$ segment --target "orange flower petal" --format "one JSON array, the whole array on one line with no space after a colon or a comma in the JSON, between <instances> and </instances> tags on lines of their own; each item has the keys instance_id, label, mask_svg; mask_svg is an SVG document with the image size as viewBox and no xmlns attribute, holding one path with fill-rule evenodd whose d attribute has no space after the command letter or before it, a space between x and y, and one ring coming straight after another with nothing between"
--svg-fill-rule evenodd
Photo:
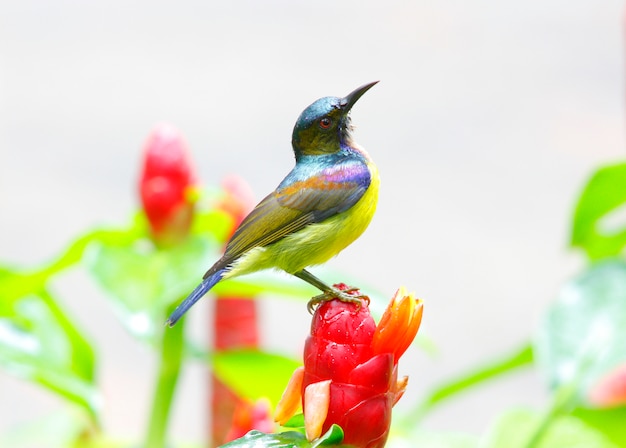
<instances>
[{"instance_id":1,"label":"orange flower petal","mask_svg":"<svg viewBox=\"0 0 626 448\"><path fill-rule=\"evenodd\" d=\"M284 392L276 407L274 415L274 420L280 424L283 425L298 411L301 405L301 391L305 372L303 367L298 367L294 372L288 383Z\"/></svg>"},{"instance_id":2,"label":"orange flower petal","mask_svg":"<svg viewBox=\"0 0 626 448\"><path fill-rule=\"evenodd\" d=\"M400 287L392 299L378 325L374 334L372 344L372 348L375 354L386 353L393 353L395 363L406 350L413 340L418 331L422 316L423 305L421 300L415 298L412 293L409 295L404 287Z\"/></svg>"},{"instance_id":3,"label":"orange flower petal","mask_svg":"<svg viewBox=\"0 0 626 448\"><path fill-rule=\"evenodd\" d=\"M406 301L412 304L410 312L410 317L404 333L398 342L394 353L396 361L400 358L412 343L419 329L421 323L423 311L423 302L418 299L411 298Z\"/></svg>"},{"instance_id":4,"label":"orange flower petal","mask_svg":"<svg viewBox=\"0 0 626 448\"><path fill-rule=\"evenodd\" d=\"M330 399L330 389L331 379L319 382L310 384L305 388L304 408L304 419L306 436L309 441L313 440L321 436L323 425L328 414Z\"/></svg>"}]
</instances>

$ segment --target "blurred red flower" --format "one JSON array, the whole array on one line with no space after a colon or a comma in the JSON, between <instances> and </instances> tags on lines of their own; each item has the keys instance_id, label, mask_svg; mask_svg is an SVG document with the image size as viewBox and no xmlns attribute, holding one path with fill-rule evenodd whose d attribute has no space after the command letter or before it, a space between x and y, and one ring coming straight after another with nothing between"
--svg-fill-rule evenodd
<instances>
[{"instance_id":1,"label":"blurred red flower","mask_svg":"<svg viewBox=\"0 0 626 448\"><path fill-rule=\"evenodd\" d=\"M269 401L265 399L259 399L255 403L242 400L238 403L233 415L232 424L225 438L225 443L244 436L247 433L252 430L256 430L268 433L272 432L274 428L274 424L271 415L271 407Z\"/></svg>"},{"instance_id":2,"label":"blurred red flower","mask_svg":"<svg viewBox=\"0 0 626 448\"><path fill-rule=\"evenodd\" d=\"M626 363L618 366L603 377L591 389L589 393L589 401L595 406L601 408L608 408L626 405Z\"/></svg>"},{"instance_id":3,"label":"blurred red flower","mask_svg":"<svg viewBox=\"0 0 626 448\"><path fill-rule=\"evenodd\" d=\"M360 305L333 300L322 303L315 311L311 326L311 333L305 344L304 367L297 369L276 409L275 419L283 425L298 409L302 400L306 434L309 441L317 438L334 424L341 426L344 432L344 443L360 447L372 448L383 447L387 439L391 420L391 409L403 394L408 382L408 377L398 378L398 361L411 343L418 331L422 315L422 301L400 288L391 301L379 324L375 324L365 300ZM334 285L340 289L346 290L345 285Z\"/></svg>"},{"instance_id":4,"label":"blurred red flower","mask_svg":"<svg viewBox=\"0 0 626 448\"><path fill-rule=\"evenodd\" d=\"M226 195L216 204L216 208L228 213L233 219L233 223L229 234L229 238L233 234L241 222L253 209L256 203L254 194L250 186L242 177L233 174L225 177L221 182L221 186Z\"/></svg>"},{"instance_id":5,"label":"blurred red flower","mask_svg":"<svg viewBox=\"0 0 626 448\"><path fill-rule=\"evenodd\" d=\"M159 245L168 245L180 242L188 235L190 228L194 210L195 197L195 178L186 143L178 130L168 124L161 124L154 129L149 136L144 146L143 153L143 165L140 177L139 187L142 205L148 221L152 238Z\"/></svg>"}]
</instances>

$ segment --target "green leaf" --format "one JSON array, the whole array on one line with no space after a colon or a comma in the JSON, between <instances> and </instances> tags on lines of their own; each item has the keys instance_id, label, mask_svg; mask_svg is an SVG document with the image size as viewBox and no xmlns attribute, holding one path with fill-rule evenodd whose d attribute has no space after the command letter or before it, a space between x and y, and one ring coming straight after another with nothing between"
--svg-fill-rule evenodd
<instances>
[{"instance_id":1,"label":"green leaf","mask_svg":"<svg viewBox=\"0 0 626 448\"><path fill-rule=\"evenodd\" d=\"M547 428L540 439L531 444L538 428L542 427L544 416L538 413L526 410L514 410L506 413L499 418L490 430L481 444L481 448L531 448L553 448L557 447L578 448L619 448L602 434L578 419L570 416L564 416L556 417Z\"/></svg>"},{"instance_id":2,"label":"green leaf","mask_svg":"<svg viewBox=\"0 0 626 448\"><path fill-rule=\"evenodd\" d=\"M131 333L141 338L152 339L163 326L167 307L184 297L195 287L205 268L216 255L216 242L210 239L198 237L190 237L183 244L161 251L143 236L132 239L111 240L100 244L95 248L90 261L90 267L96 279L107 292L112 303L121 320Z\"/></svg>"},{"instance_id":3,"label":"green leaf","mask_svg":"<svg viewBox=\"0 0 626 448\"><path fill-rule=\"evenodd\" d=\"M41 275L47 278L78 263L82 259L90 244L95 241L99 241L103 242L111 240L115 240L128 237L127 233L119 230L109 230L97 229L81 236L71 243L67 248L60 256L44 269L42 270Z\"/></svg>"},{"instance_id":4,"label":"green leaf","mask_svg":"<svg viewBox=\"0 0 626 448\"><path fill-rule=\"evenodd\" d=\"M332 425L330 429L323 435L310 443L301 432L290 431L272 434L268 434L257 431L251 431L244 436L222 446L222 448L263 448L267 447L280 448L315 448L323 446L334 447L348 447L341 444L344 434L342 429L336 425Z\"/></svg>"},{"instance_id":5,"label":"green leaf","mask_svg":"<svg viewBox=\"0 0 626 448\"><path fill-rule=\"evenodd\" d=\"M182 300L201 280L203 274L218 258L228 231L232 225L232 218L222 212L209 210L195 216L192 234L183 243L164 249L157 248L148 238L144 214L138 214L133 226L123 231L109 231L96 238L88 259L88 265L99 284L106 290L115 310L123 323L133 335L151 341L164 325L165 310L172 304ZM264 272L254 275L221 282L212 291L213 295L225 295L239 297L254 297L260 294L278 294L299 298L310 298L311 287L299 281L286 281Z\"/></svg>"},{"instance_id":6,"label":"green leaf","mask_svg":"<svg viewBox=\"0 0 626 448\"><path fill-rule=\"evenodd\" d=\"M304 415L303 413L299 413L291 417L285 424L281 425L286 428L293 428L304 429Z\"/></svg>"},{"instance_id":7,"label":"green leaf","mask_svg":"<svg viewBox=\"0 0 626 448\"><path fill-rule=\"evenodd\" d=\"M626 163L620 163L600 168L591 178L582 192L574 213L571 245L583 248L592 259L596 259L618 255L626 245L626 220L622 208L626 203Z\"/></svg>"},{"instance_id":8,"label":"green leaf","mask_svg":"<svg viewBox=\"0 0 626 448\"><path fill-rule=\"evenodd\" d=\"M571 413L590 427L592 427L601 432L616 445L622 447L626 446L626 406L612 409L594 409L578 408Z\"/></svg>"},{"instance_id":9,"label":"green leaf","mask_svg":"<svg viewBox=\"0 0 626 448\"><path fill-rule=\"evenodd\" d=\"M235 351L226 351L217 353L212 356L214 371L217 377L240 397L255 401L263 397L267 398L274 405L278 402L288 381L296 368L302 363L280 355L251 350L237 350Z\"/></svg>"},{"instance_id":10,"label":"green leaf","mask_svg":"<svg viewBox=\"0 0 626 448\"><path fill-rule=\"evenodd\" d=\"M100 398L95 386L94 371L94 353L90 345L57 304L54 298L44 289L28 292L29 285L38 288L42 287L37 281L31 282L32 276L11 273L5 270L0 273L0 366L14 375L40 384L86 409L94 419L98 415Z\"/></svg>"},{"instance_id":11,"label":"green leaf","mask_svg":"<svg viewBox=\"0 0 626 448\"><path fill-rule=\"evenodd\" d=\"M535 355L553 389L575 388L579 399L585 397L588 390L601 376L626 360L626 263L618 260L612 260L597 264L581 275L565 284L543 318L535 342Z\"/></svg>"},{"instance_id":12,"label":"green leaf","mask_svg":"<svg viewBox=\"0 0 626 448\"><path fill-rule=\"evenodd\" d=\"M290 448L311 447L311 443L306 440L305 436L298 432L291 431L273 434L266 434L259 431L251 431L244 436L221 446L224 448L262 448L266 447L285 448Z\"/></svg>"},{"instance_id":13,"label":"green leaf","mask_svg":"<svg viewBox=\"0 0 626 448\"><path fill-rule=\"evenodd\" d=\"M333 424L326 433L317 439L313 441L311 447L314 448L321 446L339 446L344 438L344 434L343 430L339 425Z\"/></svg>"}]
</instances>

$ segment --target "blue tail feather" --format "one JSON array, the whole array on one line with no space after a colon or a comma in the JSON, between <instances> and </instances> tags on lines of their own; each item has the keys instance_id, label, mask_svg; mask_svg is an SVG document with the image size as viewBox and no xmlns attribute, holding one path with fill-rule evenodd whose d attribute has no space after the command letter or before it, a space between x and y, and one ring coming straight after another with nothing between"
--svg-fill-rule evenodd
<instances>
[{"instance_id":1,"label":"blue tail feather","mask_svg":"<svg viewBox=\"0 0 626 448\"><path fill-rule=\"evenodd\" d=\"M169 317L166 323L169 327L174 326L179 319L200 299L217 283L222 279L225 269L216 272L212 275L204 279L172 313Z\"/></svg>"}]
</instances>

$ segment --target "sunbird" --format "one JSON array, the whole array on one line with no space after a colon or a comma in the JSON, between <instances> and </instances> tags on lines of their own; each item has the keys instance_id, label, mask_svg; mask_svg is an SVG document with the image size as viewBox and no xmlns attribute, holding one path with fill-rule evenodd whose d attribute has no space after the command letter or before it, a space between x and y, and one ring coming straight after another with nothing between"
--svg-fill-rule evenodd
<instances>
[{"instance_id":1,"label":"sunbird","mask_svg":"<svg viewBox=\"0 0 626 448\"><path fill-rule=\"evenodd\" d=\"M324 283L304 268L326 262L356 240L367 228L375 212L380 182L378 171L367 152L353 140L350 110L362 95L379 81L375 81L361 86L343 98L325 97L314 102L301 113L293 129L292 144L295 157L295 166L274 191L264 198L243 220L227 244L224 255L205 273L202 281L173 312L167 321L167 325L173 326L185 312L221 280L271 268L278 268L307 282L320 290L322 294L313 298L309 304L309 311L314 304L335 297L343 301L362 303L357 298Z\"/></svg>"}]
</instances>

